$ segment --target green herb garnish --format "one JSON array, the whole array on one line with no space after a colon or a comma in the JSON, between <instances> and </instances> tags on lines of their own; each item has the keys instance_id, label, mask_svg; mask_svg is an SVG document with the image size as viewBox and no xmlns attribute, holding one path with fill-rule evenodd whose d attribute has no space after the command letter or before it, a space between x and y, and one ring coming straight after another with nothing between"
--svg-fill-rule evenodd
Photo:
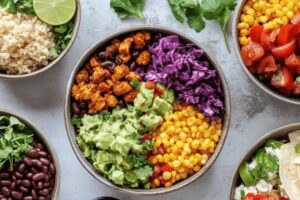
<instances>
[{"instance_id":1,"label":"green herb garnish","mask_svg":"<svg viewBox=\"0 0 300 200\"><path fill-rule=\"evenodd\" d=\"M24 13L31 16L35 16L36 15L34 10L33 7L33 0L0 0L0 7L4 7L7 8L8 12L13 13L11 14L16 14L18 12Z\"/></svg>"},{"instance_id":2,"label":"green herb garnish","mask_svg":"<svg viewBox=\"0 0 300 200\"><path fill-rule=\"evenodd\" d=\"M52 57L54 58L58 57L61 52L66 48L69 42L72 37L72 34L74 26L74 19L65 24L57 26L54 27L53 32L54 39L55 45L51 50Z\"/></svg>"},{"instance_id":3,"label":"green herb garnish","mask_svg":"<svg viewBox=\"0 0 300 200\"><path fill-rule=\"evenodd\" d=\"M16 118L11 116L0 116L0 170L4 165L5 163L9 163L9 169L12 170L13 168L13 164L22 160L24 155L27 153L33 140L33 135L32 131Z\"/></svg>"},{"instance_id":4,"label":"green herb garnish","mask_svg":"<svg viewBox=\"0 0 300 200\"><path fill-rule=\"evenodd\" d=\"M110 3L110 7L114 9L120 19L121 19L132 16L137 18L144 19L144 17L142 13L142 10L144 6L145 2L145 0L111 0Z\"/></svg>"},{"instance_id":5,"label":"green herb garnish","mask_svg":"<svg viewBox=\"0 0 300 200\"><path fill-rule=\"evenodd\" d=\"M176 19L181 22L184 22L185 18L187 19L187 22L190 28L194 29L197 33L204 29L205 25L203 18L210 20L214 20L218 22L220 26L223 33L226 46L230 53L230 50L227 38L225 29L231 14L234 9L236 5L236 0L202 0L201 3L197 0L168 0L169 4Z\"/></svg>"}]
</instances>

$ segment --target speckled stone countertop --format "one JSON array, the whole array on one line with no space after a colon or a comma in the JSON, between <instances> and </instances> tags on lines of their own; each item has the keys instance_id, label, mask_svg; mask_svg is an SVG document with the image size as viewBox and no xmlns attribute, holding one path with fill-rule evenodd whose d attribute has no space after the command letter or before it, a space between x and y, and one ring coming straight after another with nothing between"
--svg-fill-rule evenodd
<instances>
[{"instance_id":1,"label":"speckled stone countertop","mask_svg":"<svg viewBox=\"0 0 300 200\"><path fill-rule=\"evenodd\" d=\"M72 48L61 62L50 70L33 78L17 81L0 80L0 108L11 110L33 121L50 139L57 151L61 166L62 176L59 200L91 200L96 197L106 195L113 196L128 200L148 200L152 199L161 200L227 200L232 177L237 164L241 157L253 143L267 132L283 125L300 121L300 107L281 102L266 95L247 79L234 53L229 54L226 49L221 31L216 23L207 22L205 30L200 33L196 33L185 25L177 22L172 15L166 1L156 0L148 0L144 11L146 18L145 22L133 19L120 21L110 8L108 0L86 0L81 2L82 11L81 24L78 36ZM228 136L222 151L216 162L205 175L187 187L172 193L153 197L131 196L125 195L113 190L98 182L83 168L75 156L68 140L64 124L63 110L66 87L68 79L73 68L80 57L90 46L104 36L122 28L142 24L147 24L167 26L185 33L198 41L206 49L213 53L224 71L230 88L232 104L232 113L231 124Z\"/></svg>"}]
</instances>

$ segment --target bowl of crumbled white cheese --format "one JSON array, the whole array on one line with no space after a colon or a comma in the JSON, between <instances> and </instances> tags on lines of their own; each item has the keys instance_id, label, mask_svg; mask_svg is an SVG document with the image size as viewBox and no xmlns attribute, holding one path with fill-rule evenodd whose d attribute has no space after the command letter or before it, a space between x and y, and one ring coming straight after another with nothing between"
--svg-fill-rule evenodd
<instances>
[{"instance_id":1,"label":"bowl of crumbled white cheese","mask_svg":"<svg viewBox=\"0 0 300 200\"><path fill-rule=\"evenodd\" d=\"M300 123L284 126L269 132L250 148L240 162L237 168L233 179L229 196L229 200L299 200L300 194Z\"/></svg>"}]
</instances>

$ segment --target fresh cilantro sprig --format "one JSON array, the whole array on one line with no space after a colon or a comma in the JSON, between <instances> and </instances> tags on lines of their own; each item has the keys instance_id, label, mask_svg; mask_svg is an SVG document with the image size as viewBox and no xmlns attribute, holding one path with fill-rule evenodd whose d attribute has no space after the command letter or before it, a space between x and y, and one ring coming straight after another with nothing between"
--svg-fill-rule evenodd
<instances>
[{"instance_id":1,"label":"fresh cilantro sprig","mask_svg":"<svg viewBox=\"0 0 300 200\"><path fill-rule=\"evenodd\" d=\"M8 12L13 13L11 14L16 14L18 12L24 13L31 16L35 16L36 15L34 10L33 7L33 0L0 0L0 7L4 7L7 8Z\"/></svg>"},{"instance_id":2,"label":"fresh cilantro sprig","mask_svg":"<svg viewBox=\"0 0 300 200\"><path fill-rule=\"evenodd\" d=\"M9 163L9 169L12 170L13 168L13 164L22 160L24 155L27 153L33 140L33 134L31 130L16 118L11 116L0 116L0 170L4 165L5 163Z\"/></svg>"},{"instance_id":3,"label":"fresh cilantro sprig","mask_svg":"<svg viewBox=\"0 0 300 200\"><path fill-rule=\"evenodd\" d=\"M110 3L110 7L114 9L120 19L122 19L130 16L142 19L144 19L144 14L143 16L142 12L145 2L145 0L111 0Z\"/></svg>"},{"instance_id":4,"label":"fresh cilantro sprig","mask_svg":"<svg viewBox=\"0 0 300 200\"><path fill-rule=\"evenodd\" d=\"M228 40L226 34L226 26L230 17L231 13L234 9L236 5L236 0L202 0L201 3L197 0L168 0L170 6L173 14L178 21L184 22L186 18L189 27L198 32L202 31L205 27L205 21L202 19L210 20L214 20L218 22L220 26L223 33L226 46L230 53L230 49L228 44Z\"/></svg>"},{"instance_id":5,"label":"fresh cilantro sprig","mask_svg":"<svg viewBox=\"0 0 300 200\"><path fill-rule=\"evenodd\" d=\"M72 37L72 34L74 26L74 19L65 24L57 26L54 27L53 32L54 39L55 45L51 50L52 57L55 58L59 56L59 55L67 46Z\"/></svg>"}]
</instances>

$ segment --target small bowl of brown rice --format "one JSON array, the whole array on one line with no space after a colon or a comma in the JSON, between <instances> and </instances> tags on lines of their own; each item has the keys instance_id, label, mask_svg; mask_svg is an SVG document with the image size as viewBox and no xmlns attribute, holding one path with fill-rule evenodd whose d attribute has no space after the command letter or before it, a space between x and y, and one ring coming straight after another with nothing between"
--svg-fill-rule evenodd
<instances>
[{"instance_id":1,"label":"small bowl of brown rice","mask_svg":"<svg viewBox=\"0 0 300 200\"><path fill-rule=\"evenodd\" d=\"M58 25L50 25L39 19L34 13L26 11L24 12L20 11L14 12L6 8L0 8L0 78L9 79L17 79L29 77L39 74L49 69L58 63L67 53L71 47L76 37L79 28L80 20L80 4L79 0L76 0L76 10L72 19L64 24Z\"/></svg>"}]
</instances>

